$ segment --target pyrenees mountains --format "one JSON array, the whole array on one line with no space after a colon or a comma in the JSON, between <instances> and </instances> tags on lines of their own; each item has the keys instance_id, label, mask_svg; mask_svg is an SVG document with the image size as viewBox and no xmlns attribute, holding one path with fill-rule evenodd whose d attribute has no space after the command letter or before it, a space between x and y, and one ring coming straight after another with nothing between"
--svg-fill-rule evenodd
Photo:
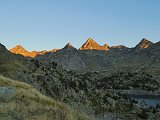
<instances>
[{"instance_id":1,"label":"pyrenees mountains","mask_svg":"<svg viewBox=\"0 0 160 120\"><path fill-rule=\"evenodd\" d=\"M115 46L110 46L106 44L102 46L95 42L93 39L89 38L79 49L77 49L69 43L63 48L61 49L54 49L50 51L34 51L30 52L25 49L21 46L19 45L9 50L13 53L20 54L26 57L33 58L45 63L50 63L54 61L55 62L60 66L69 71L71 70L76 71L84 72L89 71L109 71L111 72L116 70L117 71L128 71L133 70L135 71L143 69L143 70L150 71L150 69L152 65L152 69L156 69L156 65L160 63L154 61L159 61L160 51L160 42L154 43L144 38L134 47L133 48L129 48L125 46L121 45Z\"/></svg>"}]
</instances>

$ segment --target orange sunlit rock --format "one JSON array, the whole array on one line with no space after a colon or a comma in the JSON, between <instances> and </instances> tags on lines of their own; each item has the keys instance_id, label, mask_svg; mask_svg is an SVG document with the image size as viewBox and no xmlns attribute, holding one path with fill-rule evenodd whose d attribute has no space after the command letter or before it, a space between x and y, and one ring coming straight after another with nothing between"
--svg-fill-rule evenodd
<instances>
[{"instance_id":1,"label":"orange sunlit rock","mask_svg":"<svg viewBox=\"0 0 160 120\"><path fill-rule=\"evenodd\" d=\"M101 46L97 43L91 38L89 38L80 48L80 50L108 50L111 48L106 44L103 46Z\"/></svg>"},{"instance_id":2,"label":"orange sunlit rock","mask_svg":"<svg viewBox=\"0 0 160 120\"><path fill-rule=\"evenodd\" d=\"M20 54L26 57L30 57L33 58L37 56L38 55L43 55L48 52L55 52L60 49L54 49L50 51L45 50L43 51L32 51L30 52L26 50L23 46L19 45L9 50L11 51L11 52L16 54Z\"/></svg>"}]
</instances>

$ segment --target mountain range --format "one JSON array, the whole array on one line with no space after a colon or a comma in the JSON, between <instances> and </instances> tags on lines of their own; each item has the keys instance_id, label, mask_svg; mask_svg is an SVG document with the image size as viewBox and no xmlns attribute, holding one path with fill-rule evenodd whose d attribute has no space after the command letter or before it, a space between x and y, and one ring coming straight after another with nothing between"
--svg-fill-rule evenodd
<instances>
[{"instance_id":1,"label":"mountain range","mask_svg":"<svg viewBox=\"0 0 160 120\"><path fill-rule=\"evenodd\" d=\"M109 47L108 45L101 46L92 39L90 37L80 49L77 49L69 43L61 49L54 51L35 52L35 55L28 56L34 52L29 52L21 46L18 46L8 51L4 45L0 44L0 74L6 77L23 82L30 84L44 95L51 97L51 98L66 104L80 113L84 113L90 116L94 116L98 120L104 120L109 119L113 120L120 119L136 119L141 120L146 119L155 119L159 118L159 106L155 108L137 105L136 101L132 100L129 96L134 94L144 96L141 93L151 94L155 97L160 96L159 92L160 88L160 42L154 43L144 38L133 48L129 48L122 45ZM20 103L26 105L28 100L31 100L28 97L26 85L22 84L24 86L19 86L17 82L13 82L2 80L6 87L11 83L9 87L12 86L20 92L24 91L26 95L16 97L14 100L17 105L17 101L22 99L24 102L18 101ZM25 116L26 111L22 112L10 111L16 114L16 118L20 116ZM67 110L62 103L62 105L55 114L61 114L59 109L63 111ZM52 116L49 113L51 119L60 120L64 118L55 118L56 115ZM33 100L38 99L39 93L33 97ZM44 113L47 114L49 110L43 109ZM77 120L86 120L85 115L84 115L83 119L74 119ZM42 113L35 113L33 114L39 116ZM29 112L30 117L32 118L32 113ZM32 91L35 95L37 92ZM38 111L42 111L42 107ZM16 110L20 110L17 107ZM68 120L65 117L64 120ZM52 111L54 108L53 104ZM69 114L68 112L64 115ZM7 116L8 114L6 109Z\"/></svg>"},{"instance_id":2,"label":"mountain range","mask_svg":"<svg viewBox=\"0 0 160 120\"><path fill-rule=\"evenodd\" d=\"M57 63L59 67L60 66L69 71L71 70L74 71L78 71L82 72L89 71L118 71L123 70L121 71L128 70L138 70L142 69L142 68L146 70L150 69L150 64L153 63L152 65L153 67L153 64L160 64L158 63L154 63L155 58L156 60L158 59L159 51L154 52L150 52L159 47L159 42L155 43L153 43L145 38L142 39L135 47L131 48L122 45L114 46L110 46L106 44L102 46L97 43L93 39L89 38L79 49L77 49L69 43L63 48L61 49L54 49L50 51L46 51L46 50L39 52L35 51L29 52L19 45L9 50L13 53L20 54L26 57L26 56L32 58L33 58L42 62L42 61L46 63L50 63L53 61Z\"/></svg>"},{"instance_id":3,"label":"mountain range","mask_svg":"<svg viewBox=\"0 0 160 120\"><path fill-rule=\"evenodd\" d=\"M103 46L100 45L91 38L90 38L78 49L81 50L99 50L106 51L114 49L120 49L129 48L123 45L111 46L111 48L108 44L104 44ZM47 51L48 50L38 51L32 51L30 52L26 50L23 46L19 45L17 45L17 46L9 50L12 52L18 54L20 54L27 57L31 57L33 58L37 56L38 55L44 55L45 53L52 52L56 52L61 49L55 49ZM143 49L147 48L152 45L155 44L145 38L143 38L140 43L136 45L134 49ZM69 42L64 48L67 46L73 47L75 46L72 46Z\"/></svg>"}]
</instances>

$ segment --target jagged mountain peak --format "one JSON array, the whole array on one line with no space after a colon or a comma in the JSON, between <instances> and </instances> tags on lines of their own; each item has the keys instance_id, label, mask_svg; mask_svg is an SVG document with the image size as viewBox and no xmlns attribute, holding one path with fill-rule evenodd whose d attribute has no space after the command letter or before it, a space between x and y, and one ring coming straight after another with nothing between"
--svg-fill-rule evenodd
<instances>
[{"instance_id":1,"label":"jagged mountain peak","mask_svg":"<svg viewBox=\"0 0 160 120\"><path fill-rule=\"evenodd\" d=\"M94 39L90 38L88 38L86 42L83 44L96 44L100 46Z\"/></svg>"},{"instance_id":2,"label":"jagged mountain peak","mask_svg":"<svg viewBox=\"0 0 160 120\"><path fill-rule=\"evenodd\" d=\"M12 52L17 54L22 53L24 53L29 52L23 47L24 46L18 45L17 46L9 50Z\"/></svg>"},{"instance_id":3,"label":"jagged mountain peak","mask_svg":"<svg viewBox=\"0 0 160 120\"><path fill-rule=\"evenodd\" d=\"M141 42L149 42L151 41L146 38L142 38Z\"/></svg>"},{"instance_id":4,"label":"jagged mountain peak","mask_svg":"<svg viewBox=\"0 0 160 120\"><path fill-rule=\"evenodd\" d=\"M77 50L74 46L73 47L71 43L67 43L62 50L62 51L66 50L64 51L68 50L66 51L70 50L68 51L72 50L70 51L74 50Z\"/></svg>"},{"instance_id":5,"label":"jagged mountain peak","mask_svg":"<svg viewBox=\"0 0 160 120\"><path fill-rule=\"evenodd\" d=\"M99 45L94 39L90 38L80 47L80 50L109 50L110 49L109 45L106 44L102 46Z\"/></svg>"},{"instance_id":6,"label":"jagged mountain peak","mask_svg":"<svg viewBox=\"0 0 160 120\"><path fill-rule=\"evenodd\" d=\"M21 45L17 45L16 47L23 48L25 48Z\"/></svg>"},{"instance_id":7,"label":"jagged mountain peak","mask_svg":"<svg viewBox=\"0 0 160 120\"><path fill-rule=\"evenodd\" d=\"M136 45L135 48L136 49L145 49L149 47L154 44L154 43L149 40L145 38L144 38L139 42L140 43Z\"/></svg>"},{"instance_id":8,"label":"jagged mountain peak","mask_svg":"<svg viewBox=\"0 0 160 120\"><path fill-rule=\"evenodd\" d=\"M64 47L65 48L75 48L74 45L73 47L71 43L67 43Z\"/></svg>"},{"instance_id":9,"label":"jagged mountain peak","mask_svg":"<svg viewBox=\"0 0 160 120\"><path fill-rule=\"evenodd\" d=\"M102 47L91 38L89 38L80 48L80 50L102 50Z\"/></svg>"},{"instance_id":10,"label":"jagged mountain peak","mask_svg":"<svg viewBox=\"0 0 160 120\"><path fill-rule=\"evenodd\" d=\"M86 42L88 43L89 42L95 42L96 43L94 39L90 38L88 38Z\"/></svg>"},{"instance_id":11,"label":"jagged mountain peak","mask_svg":"<svg viewBox=\"0 0 160 120\"><path fill-rule=\"evenodd\" d=\"M22 45L18 45L15 47L13 47L19 49L23 49L27 51Z\"/></svg>"},{"instance_id":12,"label":"jagged mountain peak","mask_svg":"<svg viewBox=\"0 0 160 120\"><path fill-rule=\"evenodd\" d=\"M71 43L67 43L65 47L73 47Z\"/></svg>"}]
</instances>

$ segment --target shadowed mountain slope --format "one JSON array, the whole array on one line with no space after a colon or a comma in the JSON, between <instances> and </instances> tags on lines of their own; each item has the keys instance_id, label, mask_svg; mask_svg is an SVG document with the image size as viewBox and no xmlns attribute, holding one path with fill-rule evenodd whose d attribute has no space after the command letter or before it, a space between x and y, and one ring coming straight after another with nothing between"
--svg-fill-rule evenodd
<instances>
[{"instance_id":1,"label":"shadowed mountain slope","mask_svg":"<svg viewBox=\"0 0 160 120\"><path fill-rule=\"evenodd\" d=\"M92 39L88 39L86 43L78 50L72 47L69 50L65 47L55 53L50 52L46 54L37 56L36 59L42 61L49 62L53 61L57 62L58 65L63 67L65 69L70 70L74 70L83 72L88 71L107 71L111 72L115 71L134 70L140 70L145 67L146 69L150 69L150 64L153 63L159 65L159 63L154 63L154 59L158 59L159 49L158 49L160 46L149 41L150 40L142 39L140 43L138 44L133 48L128 48L124 46L123 45L110 47L110 50L94 50L97 48L101 48L101 46L96 43Z\"/></svg>"},{"instance_id":2,"label":"shadowed mountain slope","mask_svg":"<svg viewBox=\"0 0 160 120\"><path fill-rule=\"evenodd\" d=\"M154 44L155 43L153 43L145 38L143 38L140 42L140 43L135 46L134 50L138 50L145 49L149 47Z\"/></svg>"}]
</instances>

